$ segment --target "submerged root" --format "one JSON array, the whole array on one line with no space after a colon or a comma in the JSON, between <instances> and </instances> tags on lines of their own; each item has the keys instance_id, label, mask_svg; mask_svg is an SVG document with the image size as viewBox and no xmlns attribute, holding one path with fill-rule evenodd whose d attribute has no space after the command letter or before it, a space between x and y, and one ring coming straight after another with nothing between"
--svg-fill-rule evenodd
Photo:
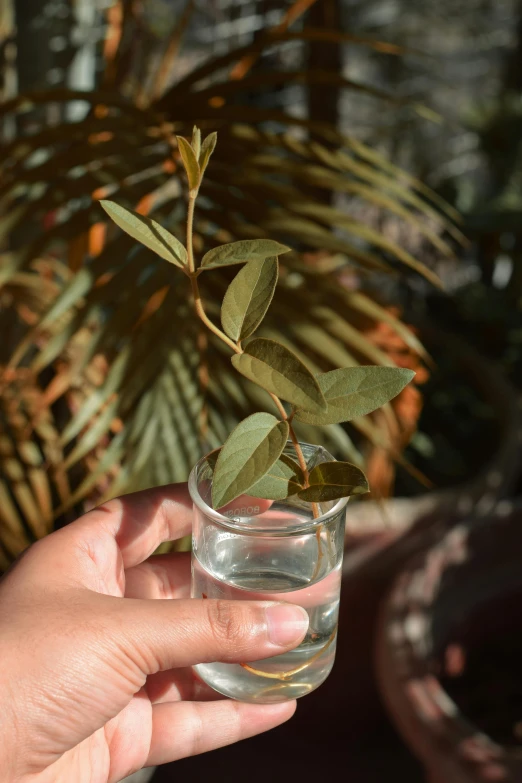
<instances>
[{"instance_id":1,"label":"submerged root","mask_svg":"<svg viewBox=\"0 0 522 783\"><path fill-rule=\"evenodd\" d=\"M305 663L291 670L285 672L271 673L260 670L253 667L246 663L240 663L240 666L251 673L264 678L286 681L294 675L304 670L320 657L330 647L334 640L338 629L334 629L326 643L312 658Z\"/></svg>"}]
</instances>

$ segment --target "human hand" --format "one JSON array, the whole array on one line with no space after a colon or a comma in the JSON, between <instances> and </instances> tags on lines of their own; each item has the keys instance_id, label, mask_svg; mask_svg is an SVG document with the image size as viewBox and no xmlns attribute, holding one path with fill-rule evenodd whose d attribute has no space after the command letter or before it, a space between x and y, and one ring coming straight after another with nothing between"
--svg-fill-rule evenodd
<instances>
[{"instance_id":1,"label":"human hand","mask_svg":"<svg viewBox=\"0 0 522 783\"><path fill-rule=\"evenodd\" d=\"M267 602L198 600L189 598L190 558L188 552L150 556L161 542L178 538L190 532L192 509L185 485L172 485L115 499L33 545L0 582L0 782L5 783L112 783L145 766L160 764L216 748L275 727L293 715L295 702L271 705L244 704L221 698L193 677L192 664L214 661L238 662L265 658L293 648L303 639L308 623L306 612L298 607Z\"/></svg>"}]
</instances>

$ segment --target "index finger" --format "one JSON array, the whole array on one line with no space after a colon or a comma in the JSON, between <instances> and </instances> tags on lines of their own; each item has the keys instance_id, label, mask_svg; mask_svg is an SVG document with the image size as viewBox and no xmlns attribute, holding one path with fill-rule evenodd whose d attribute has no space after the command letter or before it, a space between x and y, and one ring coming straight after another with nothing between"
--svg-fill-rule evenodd
<instances>
[{"instance_id":1,"label":"index finger","mask_svg":"<svg viewBox=\"0 0 522 783\"><path fill-rule=\"evenodd\" d=\"M160 544L183 537L191 532L192 522L192 502L185 482L145 490L116 498L92 510L60 532L80 535L85 543L94 548L97 556L114 556L114 543L118 547L125 569L138 565L150 556Z\"/></svg>"}]
</instances>

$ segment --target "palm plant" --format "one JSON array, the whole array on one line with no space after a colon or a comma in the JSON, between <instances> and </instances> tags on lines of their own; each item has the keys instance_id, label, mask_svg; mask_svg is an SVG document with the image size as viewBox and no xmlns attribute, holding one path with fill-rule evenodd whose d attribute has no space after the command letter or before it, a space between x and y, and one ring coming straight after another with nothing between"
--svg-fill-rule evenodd
<instances>
[{"instance_id":1,"label":"palm plant","mask_svg":"<svg viewBox=\"0 0 522 783\"><path fill-rule=\"evenodd\" d=\"M361 142L324 123L241 102L246 94L261 93L282 82L332 85L370 93L392 108L393 98L331 72L266 72L250 68L261 54L288 41L322 40L371 47L391 57L400 53L394 47L333 30L303 29L291 32L285 24L258 37L255 43L211 59L165 89L187 18L180 20L148 80L147 98L132 68L133 4L124 1L122 26L109 27L105 72L100 88L88 93L63 89L20 96L2 105L2 116L13 116L21 129L2 149L0 294L9 328L0 355L2 368L0 510L3 522L0 543L0 568L32 541L102 498L152 485L183 480L203 450L220 445L239 419L267 403L256 388L232 374L225 348L193 325L186 279L109 224L97 201L106 197L154 218L182 239L184 178L174 134L189 135L194 124L219 134L219 144L207 171L195 220L195 249L199 252L233 240L271 236L295 249L282 259L280 285L262 334L285 342L319 372L364 362L391 364L389 357L364 337L350 321L361 314L386 321L420 356L426 355L416 337L394 316L362 293L343 286L339 277L349 269L361 278L375 274L398 276L403 267L437 284L435 275L401 246L334 204L339 196L390 211L426 238L442 255L453 253L444 233L459 237L450 212L428 189ZM320 433L330 451L360 464L363 459L347 430L335 425ZM232 274L225 267L201 283L208 314L215 314ZM84 118L42 126L41 107L78 105L86 106ZM386 448L386 431L367 418L351 423L366 436ZM318 434L304 423L298 429L298 438L314 442ZM320 199L317 188L334 196L329 204ZM295 2L288 23L305 4Z\"/></svg>"}]
</instances>

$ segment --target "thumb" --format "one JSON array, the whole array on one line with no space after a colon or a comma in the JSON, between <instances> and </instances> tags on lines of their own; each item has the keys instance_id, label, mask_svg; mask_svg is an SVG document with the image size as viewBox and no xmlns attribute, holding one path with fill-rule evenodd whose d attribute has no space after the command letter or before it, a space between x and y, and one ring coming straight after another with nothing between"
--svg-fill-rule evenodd
<instances>
[{"instance_id":1,"label":"thumb","mask_svg":"<svg viewBox=\"0 0 522 783\"><path fill-rule=\"evenodd\" d=\"M145 676L159 671L213 661L228 662L247 662L277 655L295 647L303 640L308 627L308 615L304 609L296 605L287 603L190 599L184 600L161 599L149 600L99 596L110 605L110 614L114 614L111 636L120 650L125 652L140 668Z\"/></svg>"}]
</instances>

